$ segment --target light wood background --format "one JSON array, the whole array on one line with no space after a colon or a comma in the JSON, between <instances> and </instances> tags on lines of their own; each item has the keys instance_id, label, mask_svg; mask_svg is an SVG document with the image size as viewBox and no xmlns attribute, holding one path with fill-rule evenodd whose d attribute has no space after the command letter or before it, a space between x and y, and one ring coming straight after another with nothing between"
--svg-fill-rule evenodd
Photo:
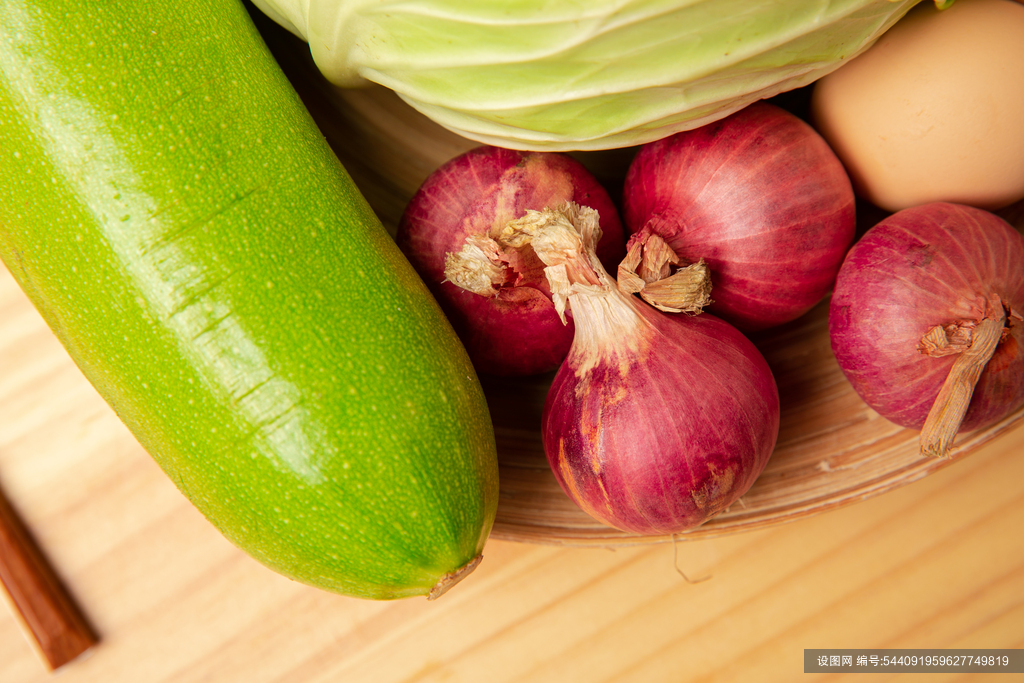
<instances>
[{"instance_id":1,"label":"light wood background","mask_svg":"<svg viewBox=\"0 0 1024 683\"><path fill-rule=\"evenodd\" d=\"M262 567L225 541L173 487L79 373L4 269L0 269L0 487L28 525L102 638L98 648L55 674L48 674L12 617L0 609L0 683L32 683L51 680L89 683L547 682L791 681L842 678L801 674L804 648L1024 648L1024 426L1018 425L955 463L892 492L776 526L717 537L621 548L567 547L490 540L477 571L439 601L369 602L332 595L288 581ZM346 120L319 118L329 137L350 146L342 156L387 225L394 226L406 195L432 169L404 151L401 139L374 138L381 122L352 134L360 114ZM427 158L445 158L470 145L439 135ZM382 177L374 163L387 154L410 162ZM971 676L929 674L916 677L930 682L968 680ZM349 133L328 130L331 119Z\"/></svg>"}]
</instances>

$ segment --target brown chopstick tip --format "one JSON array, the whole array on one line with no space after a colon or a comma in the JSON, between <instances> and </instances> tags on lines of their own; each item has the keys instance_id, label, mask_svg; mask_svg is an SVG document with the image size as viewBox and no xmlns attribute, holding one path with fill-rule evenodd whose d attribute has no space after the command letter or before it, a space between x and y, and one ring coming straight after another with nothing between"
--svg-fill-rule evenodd
<instances>
[{"instance_id":1,"label":"brown chopstick tip","mask_svg":"<svg viewBox=\"0 0 1024 683\"><path fill-rule=\"evenodd\" d=\"M97 635L21 520L0 491L0 580L10 607L28 639L47 668L53 671L78 658L93 647L99 640Z\"/></svg>"}]
</instances>

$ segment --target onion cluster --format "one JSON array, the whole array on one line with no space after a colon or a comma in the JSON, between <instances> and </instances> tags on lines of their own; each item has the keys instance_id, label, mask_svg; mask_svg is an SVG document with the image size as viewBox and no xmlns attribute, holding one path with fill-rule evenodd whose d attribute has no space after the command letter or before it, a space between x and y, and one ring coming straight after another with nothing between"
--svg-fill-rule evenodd
<instances>
[{"instance_id":1,"label":"onion cluster","mask_svg":"<svg viewBox=\"0 0 1024 683\"><path fill-rule=\"evenodd\" d=\"M865 403L894 423L922 431L922 453L945 456L957 432L989 426L1024 405L1024 237L992 213L956 204L932 204L899 211L874 227L855 245L855 201L848 175L825 141L805 122L772 104L758 103L714 123L640 147L625 176L622 205L628 244L614 204L580 164L562 155L479 148L441 167L418 192L401 223L399 243L435 291L482 372L521 374L558 368L547 396L541 424L544 449L553 474L567 495L595 519L636 535L672 534L698 526L739 500L762 472L775 446L781 417L778 390L768 364L745 334L793 321L833 291L829 313L830 341L839 365Z\"/></svg>"}]
</instances>

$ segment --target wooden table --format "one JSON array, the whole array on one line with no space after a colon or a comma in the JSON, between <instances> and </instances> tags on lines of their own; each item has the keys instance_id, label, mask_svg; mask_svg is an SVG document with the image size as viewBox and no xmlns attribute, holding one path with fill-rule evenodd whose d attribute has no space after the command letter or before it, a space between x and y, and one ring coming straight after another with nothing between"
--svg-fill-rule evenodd
<instances>
[{"instance_id":1,"label":"wooden table","mask_svg":"<svg viewBox=\"0 0 1024 683\"><path fill-rule=\"evenodd\" d=\"M337 596L291 582L265 569L225 541L176 490L86 382L5 271L0 275L0 484L103 638L98 648L56 674L67 683L188 683L480 681L565 682L791 681L802 674L804 648L1023 648L1024 638L1024 430L1021 426L928 478L869 500L775 527L718 538L614 549L562 547L491 541L480 569L440 601L369 602ZM27 683L51 679L11 617L0 610L0 682ZM954 680L931 673L927 681Z\"/></svg>"}]
</instances>

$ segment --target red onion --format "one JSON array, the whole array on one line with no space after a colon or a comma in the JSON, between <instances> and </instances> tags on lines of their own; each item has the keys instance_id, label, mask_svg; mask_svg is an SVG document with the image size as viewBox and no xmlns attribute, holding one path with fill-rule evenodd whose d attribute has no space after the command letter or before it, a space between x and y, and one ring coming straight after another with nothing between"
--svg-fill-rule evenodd
<instances>
[{"instance_id":1,"label":"red onion","mask_svg":"<svg viewBox=\"0 0 1024 683\"><path fill-rule=\"evenodd\" d=\"M957 204L935 203L898 211L869 230L848 253L839 273L830 307L829 326L832 347L839 365L859 395L873 410L899 426L924 430L921 449L927 454L945 455L955 432L985 428L1024 405L1024 328L1019 321L1024 308L1024 238L1005 221L986 211ZM975 385L961 387L961 409L949 433L937 434L931 429L942 411L954 410L938 398L956 390L957 374L964 367L978 376ZM986 328L991 328L991 359L975 360Z\"/></svg>"},{"instance_id":2,"label":"red onion","mask_svg":"<svg viewBox=\"0 0 1024 683\"><path fill-rule=\"evenodd\" d=\"M806 123L782 109L762 101L721 120L641 147L628 171L623 191L623 218L630 233L649 231L660 234L683 260L693 262L703 258L711 270L715 294L709 310L747 332L771 327L797 318L822 299L831 288L843 256L853 240L855 228L854 196L846 171L823 139Z\"/></svg>"},{"instance_id":3,"label":"red onion","mask_svg":"<svg viewBox=\"0 0 1024 683\"><path fill-rule=\"evenodd\" d=\"M591 516L611 526L637 534L671 534L695 527L727 508L748 490L765 466L775 444L779 426L779 397L773 376L761 353L736 328L710 315L691 316L663 313L620 290L592 251L597 223L592 211L568 206L529 215L510 224L498 239L503 248L532 252L544 263L557 309L570 308L576 324L574 342L549 391L542 418L543 443L550 466L566 494Z\"/></svg>"},{"instance_id":4,"label":"red onion","mask_svg":"<svg viewBox=\"0 0 1024 683\"><path fill-rule=\"evenodd\" d=\"M598 254L608 263L616 263L624 254L624 235L618 213L606 191L581 163L568 156L554 153L530 153L485 146L476 148L447 162L428 177L409 203L397 230L397 243L430 288L455 328L479 372L503 375L525 375L551 371L561 363L572 342L573 326L562 324L546 292L547 285L540 270L532 276L522 268L508 271L519 279L496 284L492 297L477 296L446 281L445 266L446 254L459 251L468 236L486 236L500 230L508 221L522 216L527 209L539 210L569 201L591 207L600 213L603 235Z\"/></svg>"}]
</instances>

